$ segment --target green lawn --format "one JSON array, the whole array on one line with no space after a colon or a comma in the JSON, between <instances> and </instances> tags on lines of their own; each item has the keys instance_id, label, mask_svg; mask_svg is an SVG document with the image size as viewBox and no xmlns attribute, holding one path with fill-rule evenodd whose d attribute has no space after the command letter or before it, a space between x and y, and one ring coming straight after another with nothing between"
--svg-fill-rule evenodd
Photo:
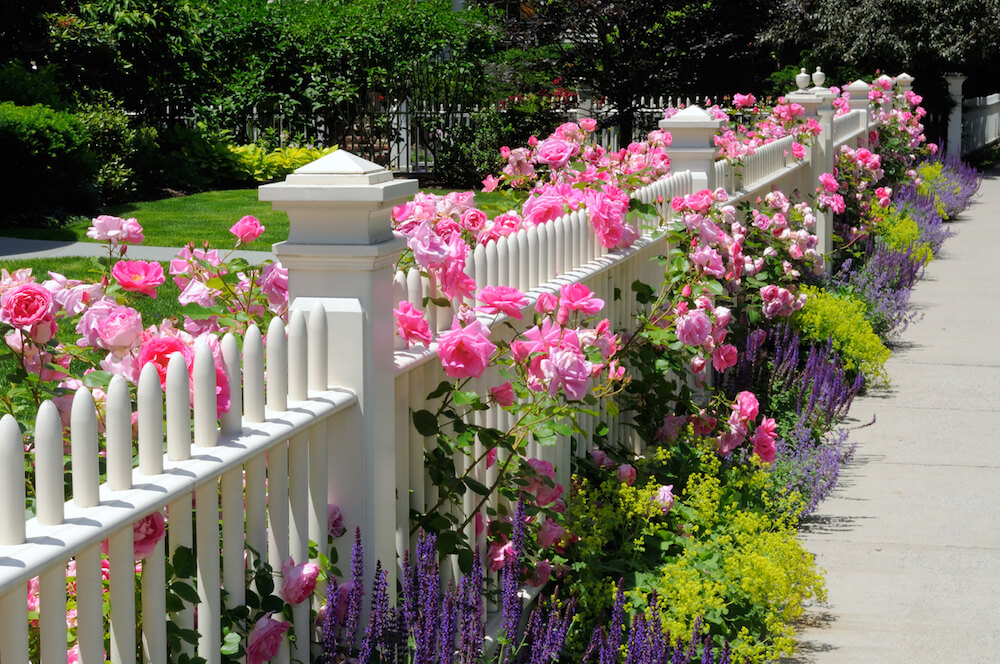
<instances>
[{"instance_id":1,"label":"green lawn","mask_svg":"<svg viewBox=\"0 0 1000 664\"><path fill-rule=\"evenodd\" d=\"M192 240L199 247L207 240L211 247L219 249L235 247L235 237L227 230L244 215L256 216L266 229L263 235L245 249L269 251L272 244L287 239L288 221L286 213L273 211L270 203L257 200L257 189L215 191L151 201L143 201L121 204L102 209L100 213L124 218L135 217L143 228L146 246L180 246ZM86 235L91 220L81 218L61 229L6 229L2 232L19 237L84 241L93 242Z\"/></svg>"},{"instance_id":2,"label":"green lawn","mask_svg":"<svg viewBox=\"0 0 1000 664\"><path fill-rule=\"evenodd\" d=\"M206 192L187 196L121 204L102 209L100 213L124 218L135 217L143 228L146 246L178 247L192 241L199 247L207 240L211 247L219 249L233 248L236 238L227 230L244 215L254 215L266 228L263 235L246 248L253 250L269 251L274 243L286 240L288 235L288 219L285 213L272 210L270 203L257 201L258 189L243 189ZM18 237L93 242L86 234L91 222L85 218L80 218L61 228L6 228L0 234ZM476 203L491 218L513 206L511 199L500 193L480 193L476 193ZM428 192L442 195L452 190L438 189L424 189Z\"/></svg>"}]
</instances>

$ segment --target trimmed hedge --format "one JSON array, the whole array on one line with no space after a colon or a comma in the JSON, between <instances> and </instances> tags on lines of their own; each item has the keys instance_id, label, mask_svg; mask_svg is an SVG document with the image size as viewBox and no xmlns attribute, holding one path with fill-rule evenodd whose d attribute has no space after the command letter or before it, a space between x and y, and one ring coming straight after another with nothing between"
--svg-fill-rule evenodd
<instances>
[{"instance_id":1,"label":"trimmed hedge","mask_svg":"<svg viewBox=\"0 0 1000 664\"><path fill-rule=\"evenodd\" d=\"M83 123L72 114L56 111L41 105L19 106L8 101L0 104L0 179L6 191L5 210L0 226L33 221L70 212L89 213L95 209L98 193L96 181L99 168L96 156L88 147L89 135Z\"/></svg>"}]
</instances>

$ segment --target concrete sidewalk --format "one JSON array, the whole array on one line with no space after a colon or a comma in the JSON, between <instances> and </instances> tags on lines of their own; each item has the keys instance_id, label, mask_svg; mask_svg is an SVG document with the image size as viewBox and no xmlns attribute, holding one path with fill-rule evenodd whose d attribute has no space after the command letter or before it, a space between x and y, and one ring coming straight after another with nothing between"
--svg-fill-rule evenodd
<instances>
[{"instance_id":1,"label":"concrete sidewalk","mask_svg":"<svg viewBox=\"0 0 1000 664\"><path fill-rule=\"evenodd\" d=\"M839 487L804 527L805 544L828 574L828 604L812 606L800 635L800 655L785 661L798 664L906 663L967 664L1000 660L1000 375L1000 289L997 285L997 248L1000 244L1000 170L989 173L973 206L952 223L957 235L945 242L941 258L929 265L911 300L926 317L909 328L887 366L893 387L855 400L850 414L859 425L877 416L877 424L851 433L858 444L856 459L844 468Z\"/></svg>"},{"instance_id":2,"label":"concrete sidewalk","mask_svg":"<svg viewBox=\"0 0 1000 664\"><path fill-rule=\"evenodd\" d=\"M107 256L106 244L98 243L14 238L8 237L0 237L0 260L19 260L73 256ZM145 260L168 261L175 257L180 248L145 246L129 246L127 253L128 259ZM233 257L242 257L252 264L275 258L272 252L239 250L233 253ZM220 251L223 256L227 252Z\"/></svg>"}]
</instances>

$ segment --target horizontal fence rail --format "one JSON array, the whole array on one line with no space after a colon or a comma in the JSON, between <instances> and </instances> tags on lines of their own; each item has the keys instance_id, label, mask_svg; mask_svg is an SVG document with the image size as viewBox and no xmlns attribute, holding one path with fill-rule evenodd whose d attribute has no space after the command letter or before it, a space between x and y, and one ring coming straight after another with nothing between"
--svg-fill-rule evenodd
<instances>
[{"instance_id":1,"label":"horizontal fence rail","mask_svg":"<svg viewBox=\"0 0 1000 664\"><path fill-rule=\"evenodd\" d=\"M56 407L46 401L38 413L34 451L37 516L24 522L24 449L17 423L7 414L0 425L0 448L6 480L0 490L0 621L4 626L0 657L6 663L28 660L28 623L25 617L25 588L31 578L39 576L40 643L43 661L65 661L67 642L66 568L73 561L80 661L103 662L102 575L110 571L110 661L119 664L141 661L166 662L166 620L193 627L195 606L168 617L164 606L165 562L168 553L197 541L197 610L201 616L219 616L224 589L230 607L245 603L244 558L252 547L277 571L288 556L298 564L308 560L308 541L327 541L327 449L339 415L357 406L357 396L346 390L328 390L320 374L309 375L309 364L325 366L326 346L308 343L308 337L326 339L326 317L316 308L308 319L297 310L287 328L275 318L268 330L266 356L262 335L252 326L244 339L242 357L232 334L220 342L225 374L231 386L230 408L217 426L216 366L212 351L205 343L197 347L191 372L179 352L170 359L163 392L154 364L144 366L137 391L138 437L132 434L132 405L124 378L114 377L108 389L106 417L107 480L99 484L97 413L91 392L83 387L74 396L70 421L73 499L63 503L63 428ZM167 548L162 538L141 564L142 607L134 606L133 525L149 514L163 517ZM220 662L221 637L218 620L201 620L197 653L209 662ZM294 621L300 634L309 634L308 605L295 606ZM300 640L292 656L308 660L308 639ZM107 539L108 558L102 573L102 541ZM138 464L133 468L132 451L138 449ZM310 472L310 466L321 466L323 473ZM137 627L143 638L136 644Z\"/></svg>"}]
</instances>

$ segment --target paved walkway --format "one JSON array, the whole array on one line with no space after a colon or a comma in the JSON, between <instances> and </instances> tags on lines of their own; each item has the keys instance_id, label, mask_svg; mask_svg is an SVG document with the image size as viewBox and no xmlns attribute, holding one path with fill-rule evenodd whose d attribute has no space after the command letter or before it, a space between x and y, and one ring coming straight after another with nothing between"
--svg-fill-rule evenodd
<instances>
[{"instance_id":1,"label":"paved walkway","mask_svg":"<svg viewBox=\"0 0 1000 664\"><path fill-rule=\"evenodd\" d=\"M788 662L816 664L969 664L1000 661L1000 287L998 283L1000 236L1000 171L994 169L986 179L975 204L953 223L957 235L945 242L941 258L930 264L911 298L925 318L909 328L887 366L893 387L855 400L850 414L858 425L878 416L876 425L855 431L851 438L859 442L856 460L844 468L839 487L805 527L805 544L828 574L828 604L812 606L800 638L800 654Z\"/></svg>"},{"instance_id":2,"label":"paved walkway","mask_svg":"<svg viewBox=\"0 0 1000 664\"><path fill-rule=\"evenodd\" d=\"M107 256L106 244L98 243L0 237L0 260L18 260L70 256ZM129 259L145 260L168 261L176 256L178 248L144 246L129 246L127 254ZM241 250L234 252L233 257L242 257L252 263L258 263L275 256L270 252Z\"/></svg>"}]
</instances>

